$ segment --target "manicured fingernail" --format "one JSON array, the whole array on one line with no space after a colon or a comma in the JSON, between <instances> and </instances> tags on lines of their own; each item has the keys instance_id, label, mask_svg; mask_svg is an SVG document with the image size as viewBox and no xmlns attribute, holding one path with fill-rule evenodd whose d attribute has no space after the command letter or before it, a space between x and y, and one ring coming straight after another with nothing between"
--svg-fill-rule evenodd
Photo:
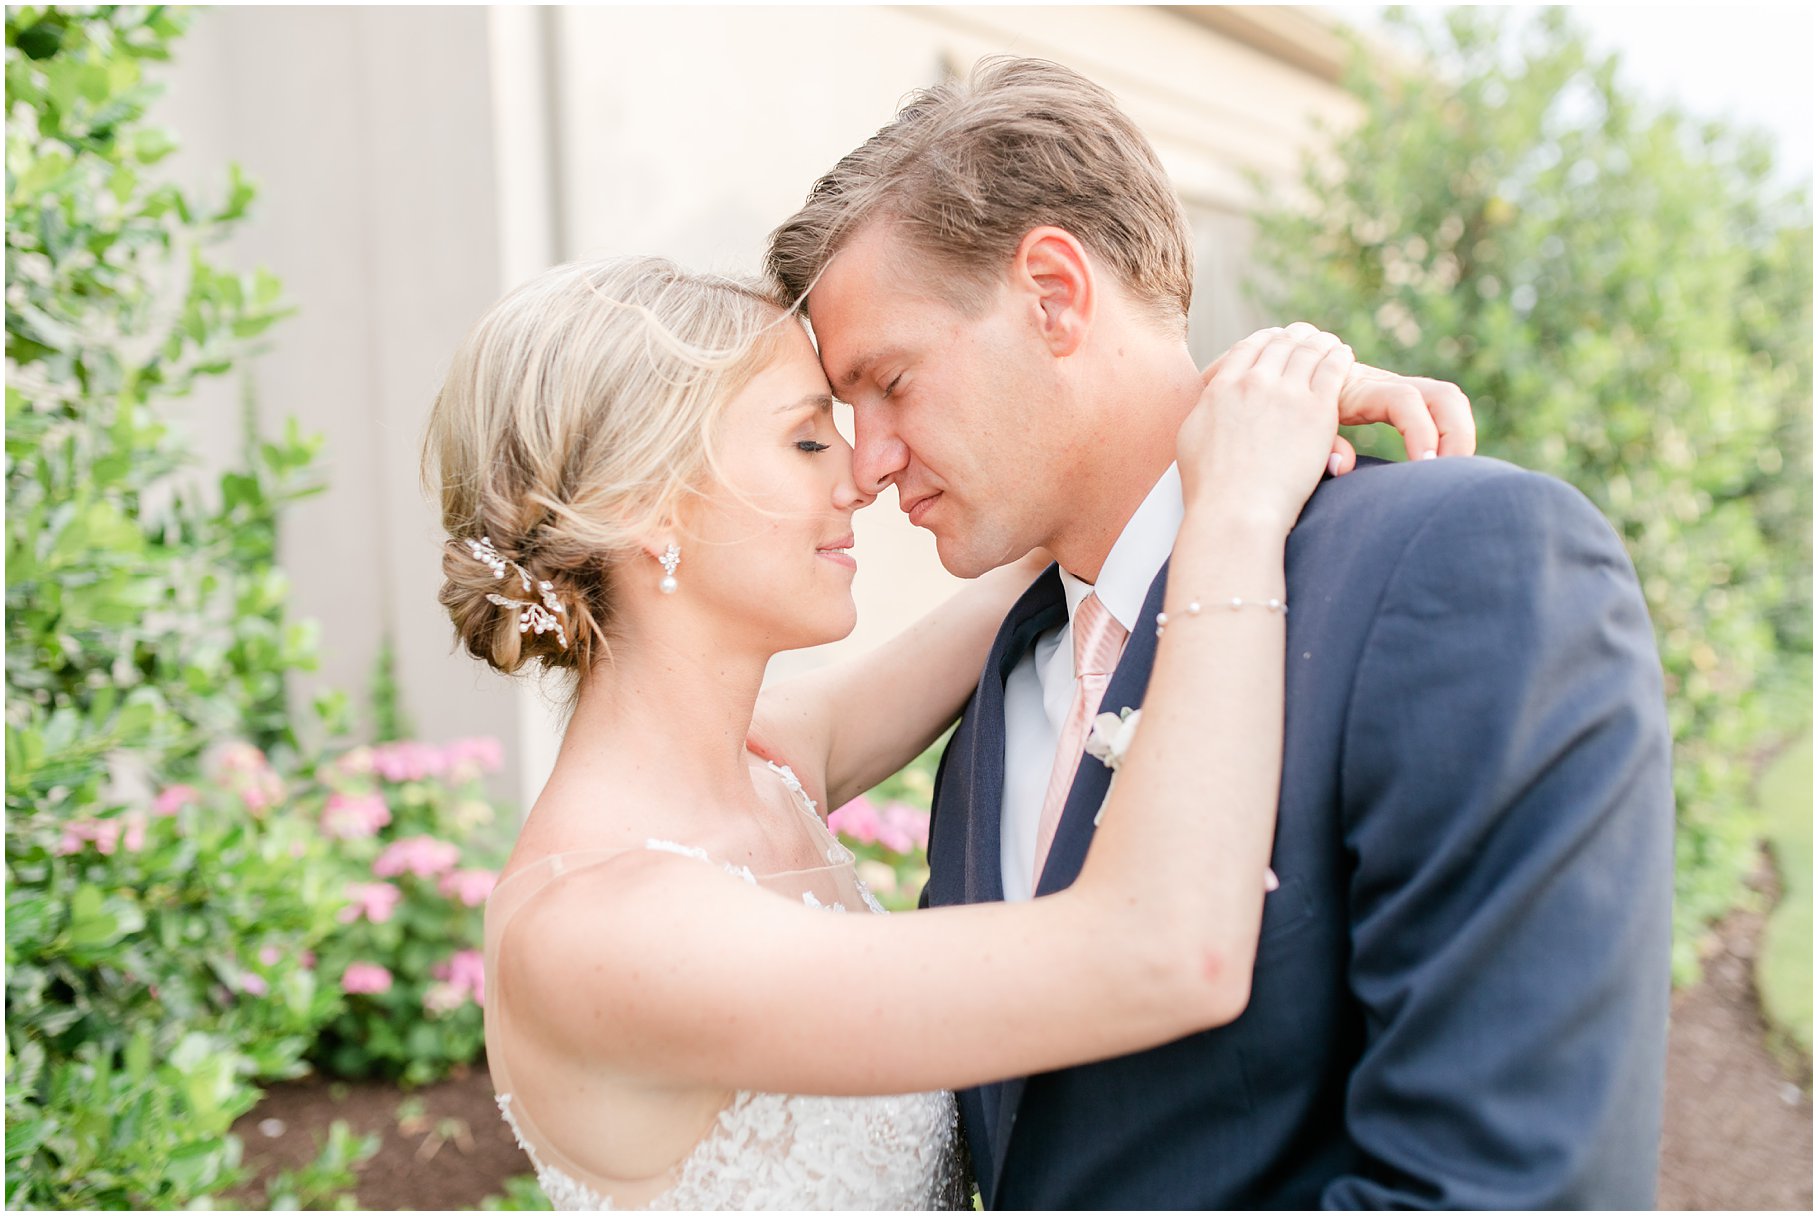
<instances>
[{"instance_id":1,"label":"manicured fingernail","mask_svg":"<svg viewBox=\"0 0 1818 1216\"><path fill-rule=\"evenodd\" d=\"M1265 892L1272 892L1278 889L1280 885L1279 880L1272 868L1265 867L1264 882Z\"/></svg>"},{"instance_id":2,"label":"manicured fingernail","mask_svg":"<svg viewBox=\"0 0 1818 1216\"><path fill-rule=\"evenodd\" d=\"M1339 455L1335 453L1330 456L1327 463L1327 469L1329 474L1335 477L1339 475L1341 461Z\"/></svg>"},{"instance_id":3,"label":"manicured fingernail","mask_svg":"<svg viewBox=\"0 0 1818 1216\"><path fill-rule=\"evenodd\" d=\"M1437 452L1433 450L1426 450L1420 457L1421 460L1429 460L1437 458Z\"/></svg>"}]
</instances>

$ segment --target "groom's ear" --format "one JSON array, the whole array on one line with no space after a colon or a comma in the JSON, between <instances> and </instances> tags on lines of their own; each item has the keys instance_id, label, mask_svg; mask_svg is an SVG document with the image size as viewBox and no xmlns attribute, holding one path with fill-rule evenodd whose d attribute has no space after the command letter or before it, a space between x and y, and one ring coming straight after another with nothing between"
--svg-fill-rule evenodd
<instances>
[{"instance_id":1,"label":"groom's ear","mask_svg":"<svg viewBox=\"0 0 1818 1216\"><path fill-rule=\"evenodd\" d=\"M1014 254L1011 272L1013 284L1022 289L1029 303L1032 323L1055 357L1066 357L1078 350L1091 326L1097 303L1092 263L1078 239L1064 229L1044 225L1026 233Z\"/></svg>"}]
</instances>

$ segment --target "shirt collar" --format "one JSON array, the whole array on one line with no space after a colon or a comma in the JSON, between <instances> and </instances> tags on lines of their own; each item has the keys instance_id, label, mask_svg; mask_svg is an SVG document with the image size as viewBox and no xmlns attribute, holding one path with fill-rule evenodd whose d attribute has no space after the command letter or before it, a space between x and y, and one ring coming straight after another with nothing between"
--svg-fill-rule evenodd
<instances>
[{"instance_id":1,"label":"shirt collar","mask_svg":"<svg viewBox=\"0 0 1818 1216\"><path fill-rule=\"evenodd\" d=\"M1183 492L1177 465L1171 464L1131 517L1105 559L1096 585L1087 583L1061 568L1060 572L1070 620L1085 597L1096 591L1102 604L1127 632L1133 632L1150 587L1171 553L1184 516Z\"/></svg>"}]
</instances>

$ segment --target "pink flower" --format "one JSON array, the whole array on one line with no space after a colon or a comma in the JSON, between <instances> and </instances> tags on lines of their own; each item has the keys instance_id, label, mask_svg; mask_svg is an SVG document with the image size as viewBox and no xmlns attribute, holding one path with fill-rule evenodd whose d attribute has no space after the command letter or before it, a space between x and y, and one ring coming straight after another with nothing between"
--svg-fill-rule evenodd
<instances>
[{"instance_id":1,"label":"pink flower","mask_svg":"<svg viewBox=\"0 0 1818 1216\"><path fill-rule=\"evenodd\" d=\"M865 796L859 796L836 810L828 817L828 827L860 844L878 843L892 853L907 854L927 845L929 813L903 802L893 802L880 809Z\"/></svg>"},{"instance_id":2,"label":"pink flower","mask_svg":"<svg viewBox=\"0 0 1818 1216\"><path fill-rule=\"evenodd\" d=\"M443 761L452 780L459 782L475 780L484 772L496 772L503 766L503 750L499 741L491 736L453 740L443 750Z\"/></svg>"},{"instance_id":3,"label":"pink flower","mask_svg":"<svg viewBox=\"0 0 1818 1216\"><path fill-rule=\"evenodd\" d=\"M326 834L337 839L349 840L370 838L391 822L392 816L385 799L377 794L353 795L334 793L329 796L322 815L322 826Z\"/></svg>"},{"instance_id":4,"label":"pink flower","mask_svg":"<svg viewBox=\"0 0 1818 1216\"><path fill-rule=\"evenodd\" d=\"M306 950L300 955L299 962L304 969L313 969L317 961L317 955L312 951Z\"/></svg>"},{"instance_id":5,"label":"pink flower","mask_svg":"<svg viewBox=\"0 0 1818 1216\"><path fill-rule=\"evenodd\" d=\"M143 812L129 812L117 819L87 818L72 821L63 825L62 834L53 851L56 855L63 856L81 852L91 842L102 855L113 855L122 844L128 852L138 852L145 844L146 820Z\"/></svg>"},{"instance_id":6,"label":"pink flower","mask_svg":"<svg viewBox=\"0 0 1818 1216\"><path fill-rule=\"evenodd\" d=\"M383 994L393 986L393 976L384 966L366 962L354 962L347 966L341 979L341 985L344 992L350 995Z\"/></svg>"},{"instance_id":7,"label":"pink flower","mask_svg":"<svg viewBox=\"0 0 1818 1216\"><path fill-rule=\"evenodd\" d=\"M112 855L116 850L121 832L121 823L117 820L91 820L91 837L98 851L104 855Z\"/></svg>"},{"instance_id":8,"label":"pink flower","mask_svg":"<svg viewBox=\"0 0 1818 1216\"><path fill-rule=\"evenodd\" d=\"M867 797L861 795L833 811L827 821L829 828L863 845L876 841L881 826L876 808Z\"/></svg>"},{"instance_id":9,"label":"pink flower","mask_svg":"<svg viewBox=\"0 0 1818 1216\"><path fill-rule=\"evenodd\" d=\"M282 788L274 774L270 781L262 781L251 783L239 791L243 805L257 817L262 817L263 813L276 804L281 796Z\"/></svg>"},{"instance_id":10,"label":"pink flower","mask_svg":"<svg viewBox=\"0 0 1818 1216\"><path fill-rule=\"evenodd\" d=\"M259 961L266 966L274 966L282 958L282 953L276 945L268 945L261 948L258 955Z\"/></svg>"},{"instance_id":11,"label":"pink flower","mask_svg":"<svg viewBox=\"0 0 1818 1216\"><path fill-rule=\"evenodd\" d=\"M396 877L408 871L422 878L434 878L452 871L459 862L459 848L454 844L424 835L420 835L395 841L384 849L373 864L373 873L379 877Z\"/></svg>"},{"instance_id":12,"label":"pink flower","mask_svg":"<svg viewBox=\"0 0 1818 1216\"><path fill-rule=\"evenodd\" d=\"M206 766L221 785L238 796L248 811L259 817L282 798L284 790L282 781L271 767L264 753L251 744L241 741L232 741L213 748Z\"/></svg>"},{"instance_id":13,"label":"pink flower","mask_svg":"<svg viewBox=\"0 0 1818 1216\"><path fill-rule=\"evenodd\" d=\"M269 990L268 983L260 976L250 971L242 974L239 978L239 986L243 992L258 997L265 996Z\"/></svg>"},{"instance_id":14,"label":"pink flower","mask_svg":"<svg viewBox=\"0 0 1818 1216\"><path fill-rule=\"evenodd\" d=\"M431 973L434 978L446 981L457 988L469 991L477 1004L484 1004L484 964L481 952L473 949L464 949L455 953L447 960L433 967Z\"/></svg>"},{"instance_id":15,"label":"pink flower","mask_svg":"<svg viewBox=\"0 0 1818 1216\"><path fill-rule=\"evenodd\" d=\"M477 907L485 903L497 881L497 873L483 869L461 869L453 872L442 878L438 888L444 896L454 899L469 907Z\"/></svg>"},{"instance_id":16,"label":"pink flower","mask_svg":"<svg viewBox=\"0 0 1818 1216\"><path fill-rule=\"evenodd\" d=\"M882 813L882 823L878 838L880 843L893 852L905 854L927 846L929 816L927 812L905 803L897 802L888 805Z\"/></svg>"},{"instance_id":17,"label":"pink flower","mask_svg":"<svg viewBox=\"0 0 1818 1216\"><path fill-rule=\"evenodd\" d=\"M423 1006L426 1012L433 1015L440 1015L452 1012L465 1004L469 999L469 993L462 987L449 982L439 982L430 986L424 993Z\"/></svg>"},{"instance_id":18,"label":"pink flower","mask_svg":"<svg viewBox=\"0 0 1818 1216\"><path fill-rule=\"evenodd\" d=\"M80 852L92 838L92 820L80 820L64 824L61 836L53 852L60 857Z\"/></svg>"},{"instance_id":19,"label":"pink flower","mask_svg":"<svg viewBox=\"0 0 1818 1216\"><path fill-rule=\"evenodd\" d=\"M181 808L187 805L199 805L201 798L200 793L195 787L185 784L179 784L168 787L159 794L154 802L153 814L158 817L168 817L175 816Z\"/></svg>"},{"instance_id":20,"label":"pink flower","mask_svg":"<svg viewBox=\"0 0 1818 1216\"><path fill-rule=\"evenodd\" d=\"M53 851L58 855L68 855L80 852L91 842L102 855L112 855L118 846L122 825L120 820L110 819L86 818L64 824L61 838ZM129 836L129 850L133 847Z\"/></svg>"},{"instance_id":21,"label":"pink flower","mask_svg":"<svg viewBox=\"0 0 1818 1216\"><path fill-rule=\"evenodd\" d=\"M371 747L359 746L342 755L335 763L335 768L343 774L355 776L369 775L375 771L375 754Z\"/></svg>"},{"instance_id":22,"label":"pink flower","mask_svg":"<svg viewBox=\"0 0 1818 1216\"><path fill-rule=\"evenodd\" d=\"M373 923L383 923L390 920L403 893L392 884L380 882L376 883L349 883L346 888L347 897L352 902L338 912L338 920L344 923L350 923L364 916Z\"/></svg>"},{"instance_id":23,"label":"pink flower","mask_svg":"<svg viewBox=\"0 0 1818 1216\"><path fill-rule=\"evenodd\" d=\"M393 782L417 781L440 774L447 765L442 750L429 745L412 741L401 741L379 745L373 752L374 769L385 780Z\"/></svg>"}]
</instances>

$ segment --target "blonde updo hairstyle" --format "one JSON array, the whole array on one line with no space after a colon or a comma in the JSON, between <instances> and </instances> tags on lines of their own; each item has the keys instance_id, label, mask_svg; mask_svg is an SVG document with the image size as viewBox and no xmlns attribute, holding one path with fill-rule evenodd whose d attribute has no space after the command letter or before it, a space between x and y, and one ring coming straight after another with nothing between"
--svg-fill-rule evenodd
<instances>
[{"instance_id":1,"label":"blonde updo hairstyle","mask_svg":"<svg viewBox=\"0 0 1818 1216\"><path fill-rule=\"evenodd\" d=\"M718 471L713 439L724 405L779 353L790 319L776 296L760 282L691 272L656 257L621 257L568 263L539 274L497 302L462 342L431 412L423 455L423 484L440 497L446 541L439 601L449 611L458 645L501 672L514 673L533 660L581 674L610 658L619 574L630 563L644 564L653 583L662 573L642 548L689 494L699 492ZM489 596L541 604L541 587L528 591L510 565L501 577L469 547L483 538L536 583L549 582L566 645L554 630L522 631L521 607L490 601Z\"/></svg>"}]
</instances>

